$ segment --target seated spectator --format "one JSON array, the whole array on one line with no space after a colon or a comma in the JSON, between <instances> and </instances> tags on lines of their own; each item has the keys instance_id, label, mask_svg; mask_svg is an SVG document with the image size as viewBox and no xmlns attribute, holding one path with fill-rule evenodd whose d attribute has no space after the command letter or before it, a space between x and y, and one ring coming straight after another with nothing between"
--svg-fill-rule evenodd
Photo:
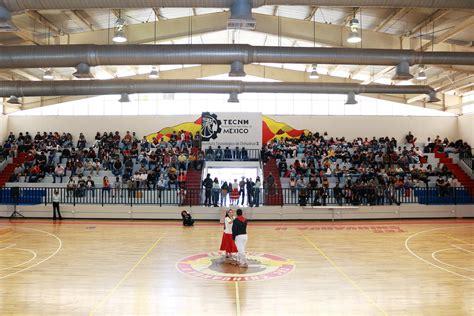
<instances>
[{"instance_id":1,"label":"seated spectator","mask_svg":"<svg viewBox=\"0 0 474 316\"><path fill-rule=\"evenodd\" d=\"M69 194L72 192L74 196L74 194L76 187L76 183L73 177L71 176L66 186L67 197L69 197Z\"/></svg>"},{"instance_id":2,"label":"seated spectator","mask_svg":"<svg viewBox=\"0 0 474 316\"><path fill-rule=\"evenodd\" d=\"M412 145L415 146L415 141L416 143L417 138L415 138L412 134L410 130L408 134L408 135L405 136L406 142L407 143Z\"/></svg>"},{"instance_id":3,"label":"seated spectator","mask_svg":"<svg viewBox=\"0 0 474 316\"><path fill-rule=\"evenodd\" d=\"M281 159L278 165L279 173L280 177L282 177L286 174L288 166L286 162L286 159L282 159L282 161Z\"/></svg>"},{"instance_id":4,"label":"seated spectator","mask_svg":"<svg viewBox=\"0 0 474 316\"><path fill-rule=\"evenodd\" d=\"M92 193L92 197L95 197L95 183L92 179L91 176L88 176L87 179L86 184L85 182L87 192L91 192Z\"/></svg>"}]
</instances>

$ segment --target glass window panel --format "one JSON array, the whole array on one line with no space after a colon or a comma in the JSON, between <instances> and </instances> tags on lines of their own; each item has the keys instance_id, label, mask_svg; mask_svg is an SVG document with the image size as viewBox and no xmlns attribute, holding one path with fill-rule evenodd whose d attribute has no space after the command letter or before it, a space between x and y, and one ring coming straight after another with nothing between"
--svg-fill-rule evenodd
<instances>
[{"instance_id":1,"label":"glass window panel","mask_svg":"<svg viewBox=\"0 0 474 316\"><path fill-rule=\"evenodd\" d=\"M91 100L89 103L89 115L94 116L103 116L104 114L104 102L101 100L97 100Z\"/></svg>"},{"instance_id":2,"label":"glass window panel","mask_svg":"<svg viewBox=\"0 0 474 316\"><path fill-rule=\"evenodd\" d=\"M324 100L313 100L312 103L312 114L315 115L327 115L329 114L328 105L328 100L326 99Z\"/></svg>"},{"instance_id":3,"label":"glass window panel","mask_svg":"<svg viewBox=\"0 0 474 316\"><path fill-rule=\"evenodd\" d=\"M384 116L389 116L393 115L393 108L392 104L388 102L384 102L380 100L377 100L377 115Z\"/></svg>"},{"instance_id":4,"label":"glass window panel","mask_svg":"<svg viewBox=\"0 0 474 316\"><path fill-rule=\"evenodd\" d=\"M349 104L345 105L344 115L360 115L361 111L361 107L360 103L356 104Z\"/></svg>"},{"instance_id":5,"label":"glass window panel","mask_svg":"<svg viewBox=\"0 0 474 316\"><path fill-rule=\"evenodd\" d=\"M312 111L312 103L310 99L308 100L296 100L294 101L293 112L294 115L310 115Z\"/></svg>"},{"instance_id":6,"label":"glass window panel","mask_svg":"<svg viewBox=\"0 0 474 316\"><path fill-rule=\"evenodd\" d=\"M344 115L345 108L344 107L344 103L342 100L334 101L332 101L332 100L328 102L329 110L329 115Z\"/></svg>"},{"instance_id":7,"label":"glass window panel","mask_svg":"<svg viewBox=\"0 0 474 316\"><path fill-rule=\"evenodd\" d=\"M62 103L64 104L60 104L58 108L58 115L70 116L74 115L74 104L72 103Z\"/></svg>"},{"instance_id":8,"label":"glass window panel","mask_svg":"<svg viewBox=\"0 0 474 316\"><path fill-rule=\"evenodd\" d=\"M157 104L156 100L149 100L145 101L140 101L139 106L139 115L156 115L157 113Z\"/></svg>"},{"instance_id":9,"label":"glass window panel","mask_svg":"<svg viewBox=\"0 0 474 316\"><path fill-rule=\"evenodd\" d=\"M42 115L45 116L54 116L58 114L58 106L56 105L52 105L54 106L48 106L40 108L42 109Z\"/></svg>"},{"instance_id":10,"label":"glass window panel","mask_svg":"<svg viewBox=\"0 0 474 316\"><path fill-rule=\"evenodd\" d=\"M88 100L81 100L79 101L75 101L73 105L74 111L74 115L77 116L88 116L89 114L88 104L86 101Z\"/></svg>"},{"instance_id":11,"label":"glass window panel","mask_svg":"<svg viewBox=\"0 0 474 316\"><path fill-rule=\"evenodd\" d=\"M104 115L121 115L122 111L122 103L118 102L120 96L115 96L112 100L108 98L104 101Z\"/></svg>"}]
</instances>

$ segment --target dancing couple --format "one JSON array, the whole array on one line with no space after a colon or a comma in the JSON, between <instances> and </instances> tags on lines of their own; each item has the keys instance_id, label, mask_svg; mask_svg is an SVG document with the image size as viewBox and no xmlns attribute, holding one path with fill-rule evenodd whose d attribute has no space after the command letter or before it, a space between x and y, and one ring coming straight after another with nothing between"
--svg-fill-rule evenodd
<instances>
[{"instance_id":1,"label":"dancing couple","mask_svg":"<svg viewBox=\"0 0 474 316\"><path fill-rule=\"evenodd\" d=\"M245 252L246 248L247 240L247 222L246 218L242 216L242 210L237 208L237 217L234 217L234 214L233 210L229 210L226 212L224 224L224 231L221 244L220 250L225 252L226 259L231 259L230 263L233 264L238 265L243 268L248 268L248 263ZM233 257L232 253L237 253L237 257Z\"/></svg>"}]
</instances>

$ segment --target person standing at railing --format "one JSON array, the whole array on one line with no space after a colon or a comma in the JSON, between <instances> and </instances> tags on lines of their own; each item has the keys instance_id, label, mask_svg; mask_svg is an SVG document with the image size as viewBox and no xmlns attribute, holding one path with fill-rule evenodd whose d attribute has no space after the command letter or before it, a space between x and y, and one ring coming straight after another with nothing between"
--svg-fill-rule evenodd
<instances>
[{"instance_id":1,"label":"person standing at railing","mask_svg":"<svg viewBox=\"0 0 474 316\"><path fill-rule=\"evenodd\" d=\"M244 162L245 161L249 160L248 152L246 148L244 147L242 147L241 154L241 158Z\"/></svg>"},{"instance_id":2,"label":"person standing at railing","mask_svg":"<svg viewBox=\"0 0 474 316\"><path fill-rule=\"evenodd\" d=\"M257 175L255 182L254 189L254 193L253 204L255 207L259 207L260 202L261 181L259 175L258 177Z\"/></svg>"},{"instance_id":3,"label":"person standing at railing","mask_svg":"<svg viewBox=\"0 0 474 316\"><path fill-rule=\"evenodd\" d=\"M205 198L204 205L207 206L211 206L211 195L212 191L213 183L212 179L210 178L210 174L207 174L206 178L203 180L202 185L204 187L205 191Z\"/></svg>"},{"instance_id":4,"label":"person standing at railing","mask_svg":"<svg viewBox=\"0 0 474 316\"><path fill-rule=\"evenodd\" d=\"M63 166L60 164L58 164L55 169L53 175L53 183L56 183L56 177L59 177L60 179L60 183L64 182L63 181L63 178L65 174L65 170Z\"/></svg>"},{"instance_id":5,"label":"person standing at railing","mask_svg":"<svg viewBox=\"0 0 474 316\"><path fill-rule=\"evenodd\" d=\"M220 185L217 177L215 177L213 182L212 185L212 202L214 207L218 207L219 197L220 189Z\"/></svg>"},{"instance_id":6,"label":"person standing at railing","mask_svg":"<svg viewBox=\"0 0 474 316\"><path fill-rule=\"evenodd\" d=\"M118 196L122 197L121 189L122 187L122 182L119 176L118 175L115 179L115 181L113 187L114 191L112 197Z\"/></svg>"},{"instance_id":7,"label":"person standing at railing","mask_svg":"<svg viewBox=\"0 0 474 316\"><path fill-rule=\"evenodd\" d=\"M239 198L241 199L241 203L242 207L244 205L245 197L245 191L246 183L245 178L246 177L242 176L241 181L239 183Z\"/></svg>"},{"instance_id":8,"label":"person standing at railing","mask_svg":"<svg viewBox=\"0 0 474 316\"><path fill-rule=\"evenodd\" d=\"M56 220L57 218L62 221L62 217L60 211L60 203L61 197L58 189L55 189L52 196L53 208L53 220ZM56 215L57 212L57 217Z\"/></svg>"},{"instance_id":9,"label":"person standing at railing","mask_svg":"<svg viewBox=\"0 0 474 316\"><path fill-rule=\"evenodd\" d=\"M103 179L102 196L104 196L104 194L106 191L109 197L110 195L111 188L110 181L107 176L104 176Z\"/></svg>"},{"instance_id":10,"label":"person standing at railing","mask_svg":"<svg viewBox=\"0 0 474 316\"><path fill-rule=\"evenodd\" d=\"M333 194L337 204L340 206L342 206L342 202L343 192L341 187L340 186L339 182L338 181L333 189Z\"/></svg>"},{"instance_id":11,"label":"person standing at railing","mask_svg":"<svg viewBox=\"0 0 474 316\"><path fill-rule=\"evenodd\" d=\"M86 188L87 192L91 192L94 199L95 195L95 183L92 179L90 175L89 177L88 175L86 183Z\"/></svg>"},{"instance_id":12,"label":"person standing at railing","mask_svg":"<svg viewBox=\"0 0 474 316\"><path fill-rule=\"evenodd\" d=\"M227 198L229 191L229 187L227 181L224 181L220 189L221 189L221 198L220 203L221 207L225 207L227 203Z\"/></svg>"},{"instance_id":13,"label":"person standing at railing","mask_svg":"<svg viewBox=\"0 0 474 316\"><path fill-rule=\"evenodd\" d=\"M251 207L253 207L254 188L255 184L252 180L252 178L248 178L246 181L246 187L247 193L248 205Z\"/></svg>"}]
</instances>

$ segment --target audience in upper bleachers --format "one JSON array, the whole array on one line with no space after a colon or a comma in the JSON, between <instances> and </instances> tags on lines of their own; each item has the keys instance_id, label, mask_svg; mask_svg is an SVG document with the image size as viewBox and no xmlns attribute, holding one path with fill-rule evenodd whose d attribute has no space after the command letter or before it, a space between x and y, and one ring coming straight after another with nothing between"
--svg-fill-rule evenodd
<instances>
[{"instance_id":1,"label":"audience in upper bleachers","mask_svg":"<svg viewBox=\"0 0 474 316\"><path fill-rule=\"evenodd\" d=\"M441 196L447 193L446 188L460 186L459 181L452 176L446 166L427 160L426 155L433 152L455 153L471 155L470 146L461 140L453 142L439 136L418 144L416 136L409 132L405 138L405 143L399 144L394 137L358 137L350 141L343 137L332 137L326 133L305 133L298 139L274 139L264 146L260 155L265 163L271 156L277 159L280 177L287 178L291 193L298 197L299 203L325 204L331 189L333 196L339 204L369 204L398 203L397 196L410 193L413 188L431 185L439 188ZM65 183L68 192L72 191L78 196L88 195L97 187L102 188L102 193L114 196L120 194L122 188L128 188L131 195L134 189L151 189L161 191L168 189L177 189L184 202L187 168L201 169L205 160L249 160L249 152L244 148L208 148L203 151L199 149L201 137L185 131L173 132L168 140L155 138L150 141L144 136L140 139L135 132L127 131L123 136L117 131L97 133L91 143L81 132L75 141L71 133L39 132L33 137L27 132L18 135L10 134L0 150L0 158L15 157L21 152L26 154L24 163L16 167L9 181L41 182L50 177L53 183ZM211 181L206 188L206 204L222 205L223 196L231 195L234 190L232 182L223 184L219 182L214 185ZM265 179L266 194L276 193L274 175ZM241 195L245 188L237 185L237 194ZM219 198L218 191L222 191Z\"/></svg>"},{"instance_id":2,"label":"audience in upper bleachers","mask_svg":"<svg viewBox=\"0 0 474 316\"><path fill-rule=\"evenodd\" d=\"M91 176L98 176L105 171L106 176L100 182L105 191L109 192L111 188L117 189L125 183L136 188L154 188L158 187L169 188L184 187L188 167L198 169L202 168L204 156L199 150L192 150L195 144L193 134L186 131L173 132L168 142L163 138L149 141L144 136L140 141L135 132L127 131L123 137L117 132L111 132L97 133L92 143L88 142L84 134L80 133L75 143L70 133L43 133L37 132L33 139L29 133L19 133L17 138L12 132L1 148L0 154L4 157L16 157L19 152L26 153L24 164L17 165L9 181L41 182L47 177L51 177L54 183L63 183L63 177L70 177L66 187L73 189L79 189L82 193L82 188L89 189L96 186ZM106 177L113 174L113 183Z\"/></svg>"},{"instance_id":3,"label":"audience in upper bleachers","mask_svg":"<svg viewBox=\"0 0 474 316\"><path fill-rule=\"evenodd\" d=\"M350 142L345 138L330 137L326 132L303 135L298 139L286 139L272 140L263 148L262 155L265 163L271 157L276 158L281 178L289 178L289 187L293 193L298 192L299 203L305 203L310 198L314 200L310 203L324 205L328 194L327 190L330 186L336 188L333 193L338 203L361 204L379 204L387 201L391 204L396 202L396 192L402 191L406 194L410 194L410 189L431 185L436 186L428 177L435 177L444 178L441 187L460 187L459 181L452 176L447 167L438 162L434 167L427 160L425 155L434 151L447 153L471 153L470 146L461 140L450 142L446 137L443 141L438 135L432 142L430 138L426 144L416 144L417 139L410 131L405 138L406 143L398 144L394 137L364 138L359 137ZM331 178L337 181L330 183Z\"/></svg>"}]
</instances>

